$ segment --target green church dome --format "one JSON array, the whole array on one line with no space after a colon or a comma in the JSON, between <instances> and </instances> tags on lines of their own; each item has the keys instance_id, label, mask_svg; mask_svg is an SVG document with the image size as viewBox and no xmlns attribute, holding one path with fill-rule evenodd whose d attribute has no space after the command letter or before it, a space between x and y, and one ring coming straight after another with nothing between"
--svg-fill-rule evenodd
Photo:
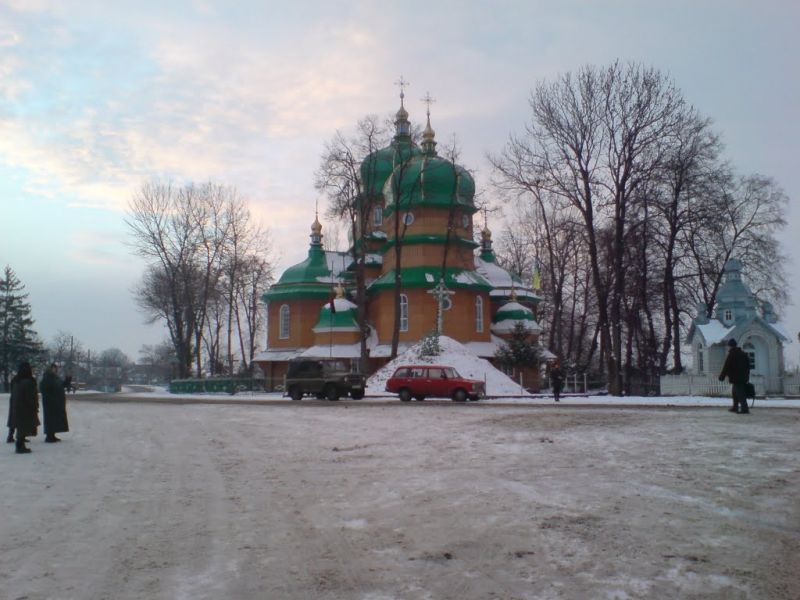
<instances>
[{"instance_id":1,"label":"green church dome","mask_svg":"<svg viewBox=\"0 0 800 600\"><path fill-rule=\"evenodd\" d=\"M371 153L363 160L360 166L360 172L364 193L376 197L383 193L384 184L396 167L410 158L421 154L421 150L413 143L410 134L410 125L407 112L403 106L403 97L401 93L401 106L396 115L395 121L396 133L390 145L386 147Z\"/></svg>"},{"instance_id":2,"label":"green church dome","mask_svg":"<svg viewBox=\"0 0 800 600\"><path fill-rule=\"evenodd\" d=\"M474 206L475 184L473 178L466 169L437 155L435 148L434 133L430 125L430 116L428 112L428 122L423 134L422 153L412 157L404 163L395 166L391 175L384 184L383 193L386 203L386 210L390 212L398 205L403 209L419 206L450 207L453 201L463 210L471 214L477 211Z\"/></svg>"},{"instance_id":3,"label":"green church dome","mask_svg":"<svg viewBox=\"0 0 800 600\"><path fill-rule=\"evenodd\" d=\"M264 301L269 302L278 300L304 298L322 298L329 297L332 278L332 273L327 261L325 252L322 246L321 226L317 218L312 225L311 243L309 247L307 259L286 269L277 283L272 286L262 297Z\"/></svg>"}]
</instances>

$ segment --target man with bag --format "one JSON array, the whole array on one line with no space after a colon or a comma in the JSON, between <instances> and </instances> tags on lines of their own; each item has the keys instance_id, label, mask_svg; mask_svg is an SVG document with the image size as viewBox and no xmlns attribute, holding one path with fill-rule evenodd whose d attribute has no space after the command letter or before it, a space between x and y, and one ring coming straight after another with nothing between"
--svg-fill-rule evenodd
<instances>
[{"instance_id":1,"label":"man with bag","mask_svg":"<svg viewBox=\"0 0 800 600\"><path fill-rule=\"evenodd\" d=\"M747 400L747 389L749 381L750 369L749 357L742 349L738 347L735 339L731 338L728 342L729 350L725 363L719 376L719 380L722 381L727 377L732 386L732 392L733 406L728 411L740 414L748 414L749 410Z\"/></svg>"}]
</instances>

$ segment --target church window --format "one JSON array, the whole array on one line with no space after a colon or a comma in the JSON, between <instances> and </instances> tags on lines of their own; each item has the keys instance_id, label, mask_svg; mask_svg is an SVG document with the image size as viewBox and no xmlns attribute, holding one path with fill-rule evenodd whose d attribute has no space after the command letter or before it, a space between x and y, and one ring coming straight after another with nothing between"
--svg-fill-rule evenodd
<instances>
[{"instance_id":1,"label":"church window","mask_svg":"<svg viewBox=\"0 0 800 600\"><path fill-rule=\"evenodd\" d=\"M482 297L478 296L475 300L475 322L476 332L481 333L484 331L483 308L483 301Z\"/></svg>"},{"instance_id":2,"label":"church window","mask_svg":"<svg viewBox=\"0 0 800 600\"><path fill-rule=\"evenodd\" d=\"M728 323L733 320L732 310L728 309L727 308L724 312L724 320L727 324Z\"/></svg>"},{"instance_id":3,"label":"church window","mask_svg":"<svg viewBox=\"0 0 800 600\"><path fill-rule=\"evenodd\" d=\"M280 307L279 320L279 335L280 339L288 339L290 331L290 307L285 304Z\"/></svg>"},{"instance_id":4,"label":"church window","mask_svg":"<svg viewBox=\"0 0 800 600\"><path fill-rule=\"evenodd\" d=\"M697 352L697 357L698 361L697 364L697 369L698 373L703 373L705 369L704 368L704 355L702 347L698 347Z\"/></svg>"},{"instance_id":5,"label":"church window","mask_svg":"<svg viewBox=\"0 0 800 600\"><path fill-rule=\"evenodd\" d=\"M467 229L469 227L470 221L469 215L465 214L462 214L462 224L463 228Z\"/></svg>"},{"instance_id":6,"label":"church window","mask_svg":"<svg viewBox=\"0 0 800 600\"><path fill-rule=\"evenodd\" d=\"M406 294L400 294L400 331L404 332L408 331L409 322L408 303L408 298Z\"/></svg>"},{"instance_id":7,"label":"church window","mask_svg":"<svg viewBox=\"0 0 800 600\"><path fill-rule=\"evenodd\" d=\"M377 227L381 226L383 221L383 210L381 206L376 206L373 210L373 225Z\"/></svg>"},{"instance_id":8,"label":"church window","mask_svg":"<svg viewBox=\"0 0 800 600\"><path fill-rule=\"evenodd\" d=\"M406 226L410 226L414 221L414 217L413 213L408 212L410 213L406 213L403 217L403 222Z\"/></svg>"},{"instance_id":9,"label":"church window","mask_svg":"<svg viewBox=\"0 0 800 600\"><path fill-rule=\"evenodd\" d=\"M755 349L753 345L749 342L744 344L742 349L748 357L749 361L749 365L751 370L756 370L756 358Z\"/></svg>"}]
</instances>

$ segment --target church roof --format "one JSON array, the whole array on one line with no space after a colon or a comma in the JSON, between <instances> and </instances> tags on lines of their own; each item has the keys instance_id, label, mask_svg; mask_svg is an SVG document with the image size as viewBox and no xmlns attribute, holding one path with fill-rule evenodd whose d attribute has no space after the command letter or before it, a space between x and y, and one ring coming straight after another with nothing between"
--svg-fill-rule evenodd
<instances>
[{"instance_id":1,"label":"church roof","mask_svg":"<svg viewBox=\"0 0 800 600\"><path fill-rule=\"evenodd\" d=\"M476 272L456 267L449 267L445 269L444 280L445 285L451 289L465 288L488 291L492 285ZM401 279L403 288L433 288L438 282L442 269L435 267L420 266L401 269ZM390 270L372 283L369 288L370 293L382 289L395 289L395 270Z\"/></svg>"},{"instance_id":2,"label":"church roof","mask_svg":"<svg viewBox=\"0 0 800 600\"><path fill-rule=\"evenodd\" d=\"M317 333L321 332L336 331L359 331L356 312L358 307L352 302L342 297L338 297L332 300L335 311L331 312L331 302L325 303L320 310L318 320L313 329Z\"/></svg>"},{"instance_id":3,"label":"church roof","mask_svg":"<svg viewBox=\"0 0 800 600\"><path fill-rule=\"evenodd\" d=\"M522 323L527 331L534 333L540 332L541 328L536 321L532 311L528 308L515 301L510 301L499 308L492 320L491 332L499 334L504 334L513 332L518 323Z\"/></svg>"}]
</instances>

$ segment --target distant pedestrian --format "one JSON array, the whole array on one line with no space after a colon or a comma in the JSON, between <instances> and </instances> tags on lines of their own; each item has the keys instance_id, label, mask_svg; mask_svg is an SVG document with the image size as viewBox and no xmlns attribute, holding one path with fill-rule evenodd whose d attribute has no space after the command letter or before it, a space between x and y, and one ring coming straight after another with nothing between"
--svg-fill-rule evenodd
<instances>
[{"instance_id":1,"label":"distant pedestrian","mask_svg":"<svg viewBox=\"0 0 800 600\"><path fill-rule=\"evenodd\" d=\"M17 373L11 382L11 392L10 397L11 405L10 426L16 430L16 453L20 454L32 452L25 445L27 436L36 436L39 423L39 410L37 386L30 363L24 362L19 365Z\"/></svg>"},{"instance_id":2,"label":"distant pedestrian","mask_svg":"<svg viewBox=\"0 0 800 600\"><path fill-rule=\"evenodd\" d=\"M560 361L555 360L550 367L550 381L555 401L560 402L560 395L563 388L564 380L564 375L561 366Z\"/></svg>"},{"instance_id":3,"label":"distant pedestrian","mask_svg":"<svg viewBox=\"0 0 800 600\"><path fill-rule=\"evenodd\" d=\"M728 340L729 351L718 380L723 381L727 377L732 386L732 394L733 406L728 411L741 414L747 414L749 411L747 400L747 385L749 381L750 369L749 357L742 349L738 347L735 339Z\"/></svg>"},{"instance_id":4,"label":"distant pedestrian","mask_svg":"<svg viewBox=\"0 0 800 600\"><path fill-rule=\"evenodd\" d=\"M53 443L62 441L55 434L69 431L66 409L66 397L64 383L58 375L58 367L54 362L43 375L40 384L44 422L45 443Z\"/></svg>"},{"instance_id":5,"label":"distant pedestrian","mask_svg":"<svg viewBox=\"0 0 800 600\"><path fill-rule=\"evenodd\" d=\"M65 392L67 392L74 391L73 384L73 378L72 374L68 372L65 377L64 380L64 388Z\"/></svg>"}]
</instances>

